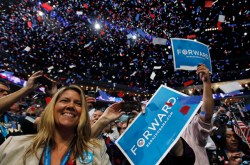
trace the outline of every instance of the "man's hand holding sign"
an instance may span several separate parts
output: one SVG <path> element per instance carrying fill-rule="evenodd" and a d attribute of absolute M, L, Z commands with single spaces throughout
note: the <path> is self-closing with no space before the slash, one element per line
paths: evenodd
<path fill-rule="evenodd" d="M 174 158 L 177 156 L 181 157 L 187 155 L 186 151 L 189 147 L 184 140 L 180 137 L 185 129 L 196 113 L 200 108 L 202 104 L 200 96 L 193 96 L 191 97 L 179 92 L 165 86 L 161 86 L 149 101 L 146 107 L 146 111 L 144 115 L 140 114 L 122 136 L 115 142 L 130 162 L 132 164 L 159 164 L 164 161 L 165 162 L 173 160 L 178 161 Z M 203 100 L 205 102 L 201 109 L 202 111 L 200 117 L 204 122 L 209 122 L 212 114 L 213 99 L 209 96 L 211 96 L 210 76 L 209 71 L 203 63 L 197 67 L 196 72 L 202 81 L 204 86 Z M 176 156 L 168 159 L 171 154 Z M 210 87 L 210 91 L 206 89 Z M 193 151 L 189 151 L 189 153 L 193 153 Z M 191 160 L 188 157 L 187 160 Z"/>

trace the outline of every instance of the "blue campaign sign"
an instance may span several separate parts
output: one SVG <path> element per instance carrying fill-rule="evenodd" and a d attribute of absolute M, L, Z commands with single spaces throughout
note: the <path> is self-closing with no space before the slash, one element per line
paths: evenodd
<path fill-rule="evenodd" d="M 208 46 L 200 42 L 192 40 L 187 39 L 175 38 L 171 38 L 171 42 L 174 60 L 174 66 L 175 70 L 179 69 L 188 70 L 196 70 L 198 64 L 205 64 L 206 66 L 212 74 L 212 71 L 211 60 L 209 51 Z"/>
<path fill-rule="evenodd" d="M 159 88 L 154 95 L 149 101 L 146 108 L 146 114 L 139 114 L 133 122 L 116 142 L 117 145 L 130 162 L 132 164 L 138 165 L 153 164 L 159 164 L 162 160 L 167 154 L 180 137 L 187 125 L 198 110 L 202 104 L 201 98 L 194 97 L 190 97 L 184 94 L 162 85 Z"/>

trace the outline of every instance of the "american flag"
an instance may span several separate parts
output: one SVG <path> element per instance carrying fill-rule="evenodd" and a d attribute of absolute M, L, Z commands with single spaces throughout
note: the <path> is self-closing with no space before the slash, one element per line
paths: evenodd
<path fill-rule="evenodd" d="M 235 123 L 234 126 L 235 133 L 239 136 L 244 140 L 248 140 L 248 143 L 250 143 L 250 127 L 244 123 L 244 122 L 240 120 L 235 120 L 237 121 L 233 123 Z"/>

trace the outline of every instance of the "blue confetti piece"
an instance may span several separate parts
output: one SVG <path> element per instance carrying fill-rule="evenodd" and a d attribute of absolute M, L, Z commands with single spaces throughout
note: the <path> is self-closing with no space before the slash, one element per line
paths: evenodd
<path fill-rule="evenodd" d="M 202 97 L 200 96 L 190 96 L 188 97 L 183 97 L 179 99 L 180 103 L 183 104 L 198 104 L 202 99 Z"/>

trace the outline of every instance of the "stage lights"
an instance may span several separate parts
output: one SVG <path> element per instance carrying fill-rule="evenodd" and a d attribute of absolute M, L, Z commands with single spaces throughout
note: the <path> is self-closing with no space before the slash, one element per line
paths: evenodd
<path fill-rule="evenodd" d="M 205 31 L 214 31 L 219 29 L 217 28 L 209 28 L 205 29 Z"/>
<path fill-rule="evenodd" d="M 96 24 L 94 26 L 96 30 L 99 30 L 101 27 L 102 26 L 98 23 L 94 23 Z"/>
<path fill-rule="evenodd" d="M 136 37 L 138 36 L 134 35 L 133 34 L 132 39 L 136 40 L 138 38 Z"/>

